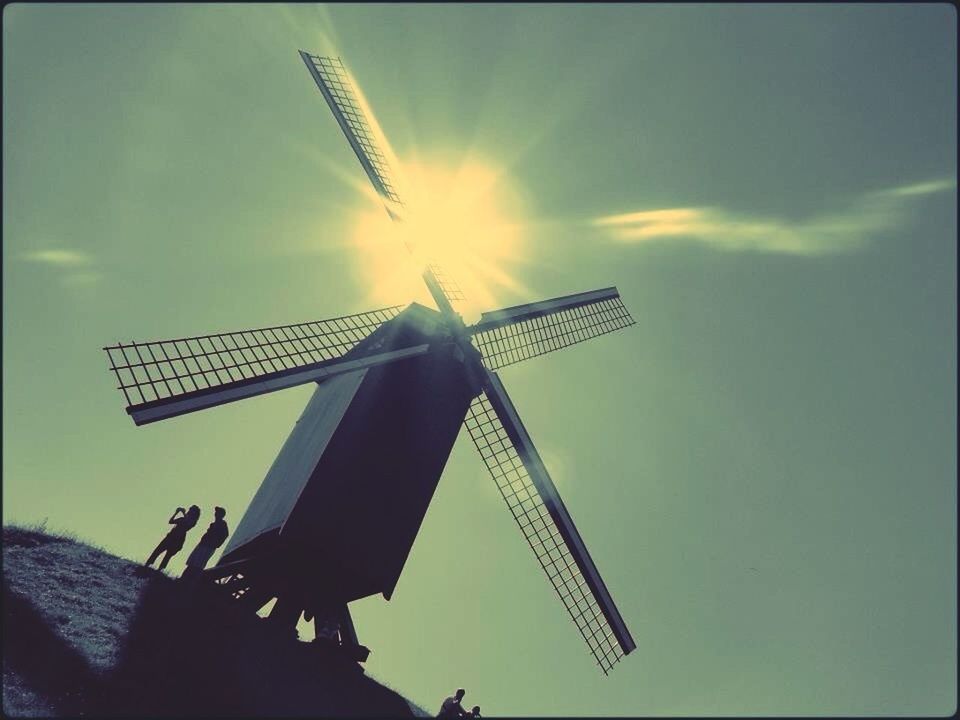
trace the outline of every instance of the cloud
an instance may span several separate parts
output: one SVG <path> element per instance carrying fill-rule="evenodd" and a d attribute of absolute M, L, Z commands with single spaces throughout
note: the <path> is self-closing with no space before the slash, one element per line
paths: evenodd
<path fill-rule="evenodd" d="M 25 261 L 46 266 L 53 270 L 55 278 L 59 279 L 61 284 L 68 287 L 87 287 L 95 285 L 101 279 L 101 275 L 98 271 L 93 257 L 85 253 L 61 248 L 52 248 L 22 253 L 19 257 Z"/>
<path fill-rule="evenodd" d="M 910 204 L 918 197 L 957 188 L 954 180 L 943 179 L 867 193 L 858 197 L 843 211 L 816 215 L 804 221 L 793 222 L 778 218 L 740 214 L 713 207 L 685 207 L 650 210 L 606 216 L 594 220 L 593 224 L 607 229 L 613 238 L 623 243 L 640 243 L 678 239 L 695 240 L 719 249 L 732 251 L 747 250 L 812 256 L 848 252 L 864 246 L 878 233 L 902 223 Z"/>
<path fill-rule="evenodd" d="M 101 277 L 100 273 L 92 272 L 71 272 L 62 277 L 62 284 L 69 286 L 88 286 L 97 283 Z"/>
<path fill-rule="evenodd" d="M 954 180 L 944 179 L 889 189 L 884 191 L 880 191 L 879 195 L 904 196 L 910 196 L 930 194 L 955 188 L 956 184 Z"/>
<path fill-rule="evenodd" d="M 70 250 L 60 249 L 48 249 L 25 253 L 21 255 L 24 260 L 61 267 L 75 267 L 88 266 L 92 264 L 92 258 L 86 254 Z"/>

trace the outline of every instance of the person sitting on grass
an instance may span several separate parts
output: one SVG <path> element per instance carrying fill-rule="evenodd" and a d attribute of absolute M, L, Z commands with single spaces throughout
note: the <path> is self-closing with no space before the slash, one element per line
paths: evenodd
<path fill-rule="evenodd" d="M 466 691 L 460 687 L 453 696 L 447 697 L 443 702 L 440 711 L 436 717 L 439 718 L 456 718 L 465 717 L 467 714 L 463 708 L 461 703 Z"/>

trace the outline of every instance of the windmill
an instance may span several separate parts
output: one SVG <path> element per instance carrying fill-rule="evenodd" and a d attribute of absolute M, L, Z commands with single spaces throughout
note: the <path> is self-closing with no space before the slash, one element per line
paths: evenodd
<path fill-rule="evenodd" d="M 438 310 L 415 303 L 319 321 L 160 341 L 124 343 L 104 348 L 135 424 L 141 425 L 299 385 L 315 382 L 316 388 L 229 541 L 217 566 L 206 573 L 254 611 L 276 598 L 271 617 L 292 627 L 301 615 L 332 619 L 344 646 L 359 647 L 346 603 L 381 592 L 389 601 L 462 424 L 468 432 L 531 550 L 604 673 L 636 646 L 496 370 L 634 324 L 615 287 L 485 312 L 468 327 L 453 307 L 463 296 L 435 262 L 426 262 L 422 276 Z M 299 53 L 392 220 L 404 222 L 405 204 L 380 130 L 340 59 Z"/>

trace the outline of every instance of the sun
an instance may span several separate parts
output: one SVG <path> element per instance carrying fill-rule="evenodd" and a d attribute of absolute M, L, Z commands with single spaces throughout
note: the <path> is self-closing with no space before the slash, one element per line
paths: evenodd
<path fill-rule="evenodd" d="M 476 321 L 481 311 L 496 309 L 502 301 L 497 296 L 522 294 L 524 289 L 511 273 L 522 258 L 524 246 L 522 194 L 505 173 L 480 159 L 471 158 L 452 165 L 440 161 L 432 163 L 404 163 L 400 165 L 401 185 L 404 204 L 402 222 L 393 222 L 380 206 L 358 211 L 353 236 L 365 286 L 370 288 L 370 301 L 382 304 L 405 304 L 414 300 L 431 307 L 435 306 L 420 275 L 427 264 L 438 264 L 460 289 L 465 300 L 453 304 L 466 322 Z"/>

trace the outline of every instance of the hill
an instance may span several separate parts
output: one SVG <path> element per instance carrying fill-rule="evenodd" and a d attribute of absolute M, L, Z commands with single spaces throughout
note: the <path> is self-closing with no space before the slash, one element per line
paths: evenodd
<path fill-rule="evenodd" d="M 158 573 L 140 574 L 137 564 L 76 540 L 32 529 L 3 527 L 3 711 L 5 716 L 96 716 L 409 717 L 426 714 L 392 690 L 366 676 L 358 665 L 312 644 L 279 635 L 264 620 L 238 612 L 218 594 L 205 588 L 192 588 Z"/>

